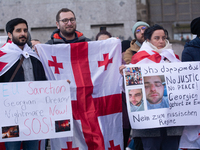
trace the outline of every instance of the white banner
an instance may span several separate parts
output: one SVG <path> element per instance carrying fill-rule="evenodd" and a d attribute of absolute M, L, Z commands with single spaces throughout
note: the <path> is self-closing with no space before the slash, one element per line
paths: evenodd
<path fill-rule="evenodd" d="M 135 129 L 141 129 L 162 127 L 177 126 L 200 125 L 200 108 L 199 110 L 200 102 L 200 95 L 199 91 L 200 85 L 200 77 L 199 73 L 200 69 L 200 62 L 182 62 L 180 63 L 175 63 L 153 64 L 143 64 L 127 65 L 124 71 L 124 80 L 126 93 L 127 105 L 131 127 Z"/>
<path fill-rule="evenodd" d="M 13 141 L 41 139 L 64 137 L 73 135 L 73 125 L 71 104 L 70 91 L 69 83 L 65 80 L 61 80 L 57 81 L 44 81 L 24 82 L 0 83 L 0 91 L 1 107 L 0 111 L 1 117 L 0 116 L 1 135 L 0 142 Z"/>

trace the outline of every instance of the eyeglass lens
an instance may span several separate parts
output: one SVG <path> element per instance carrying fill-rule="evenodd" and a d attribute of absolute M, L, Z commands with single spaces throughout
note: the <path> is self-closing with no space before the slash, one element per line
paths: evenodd
<path fill-rule="evenodd" d="M 74 18 L 69 18 L 71 19 L 64 18 L 66 19 L 59 20 L 62 21 L 64 23 L 68 23 L 70 21 L 72 23 L 74 23 L 76 19 Z"/>
<path fill-rule="evenodd" d="M 137 33 L 141 32 L 141 30 L 144 30 L 148 27 L 144 26 L 140 29 L 137 29 L 136 32 Z"/>

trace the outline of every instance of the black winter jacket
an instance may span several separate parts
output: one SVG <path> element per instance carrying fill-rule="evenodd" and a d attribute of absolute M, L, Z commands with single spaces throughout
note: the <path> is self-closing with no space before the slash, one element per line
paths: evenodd
<path fill-rule="evenodd" d="M 41 63 L 37 58 L 30 56 L 33 68 L 33 72 L 35 81 L 46 80 L 45 72 L 44 71 L 43 67 Z M 8 71 L 1 76 L 0 77 L 0 82 L 8 82 L 10 79 L 12 75 L 20 61 L 19 59 Z M 12 82 L 16 82 L 25 81 L 24 78 L 24 71 L 22 67 L 22 65 L 19 69 Z"/>
<path fill-rule="evenodd" d="M 82 42 L 91 41 L 91 40 L 87 38 L 83 35 L 84 34 L 78 31 L 75 31 L 76 37 L 75 39 L 68 41 L 64 40 L 59 34 L 60 30 L 59 29 L 55 29 L 57 30 L 54 30 L 51 36 L 51 40 L 50 40 L 45 44 L 60 44 L 75 43 Z"/>
<path fill-rule="evenodd" d="M 182 53 L 182 59 L 183 63 L 185 61 L 200 61 L 200 38 L 198 37 L 196 37 L 196 38 L 185 44 L 184 49 Z"/>

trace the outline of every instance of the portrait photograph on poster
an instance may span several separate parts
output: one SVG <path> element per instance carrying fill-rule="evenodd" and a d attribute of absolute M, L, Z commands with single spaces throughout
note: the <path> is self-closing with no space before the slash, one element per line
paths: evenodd
<path fill-rule="evenodd" d="M 131 112 L 139 111 L 143 111 L 144 109 L 143 94 L 142 89 L 140 88 L 138 89 L 132 89 L 128 90 L 129 97 L 130 107 Z"/>
<path fill-rule="evenodd" d="M 169 107 L 169 104 L 167 94 L 167 90 L 166 88 L 164 75 L 158 75 L 154 76 L 144 76 L 144 83 L 145 91 L 147 106 L 148 110 L 152 109 L 167 108 Z"/>

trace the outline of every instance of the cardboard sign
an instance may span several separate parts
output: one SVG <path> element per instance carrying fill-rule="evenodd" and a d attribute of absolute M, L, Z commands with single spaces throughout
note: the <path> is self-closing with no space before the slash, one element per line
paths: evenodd
<path fill-rule="evenodd" d="M 200 86 L 200 62 L 178 62 L 180 63 L 148 64 L 143 64 L 127 65 L 124 71 L 124 81 L 126 93 L 127 106 L 131 127 L 135 129 L 141 129 L 162 127 L 175 126 L 200 125 L 200 118 L 200 91 L 199 93 Z"/>
<path fill-rule="evenodd" d="M 0 111 L 1 116 L 0 118 L 1 134 L 0 142 L 10 141 L 31 140 L 42 139 L 63 137 L 72 136 L 73 134 L 73 127 L 72 114 L 70 92 L 69 83 L 65 80 L 58 81 L 44 81 L 24 82 L 0 83 L 0 103 L 1 108 Z"/>

